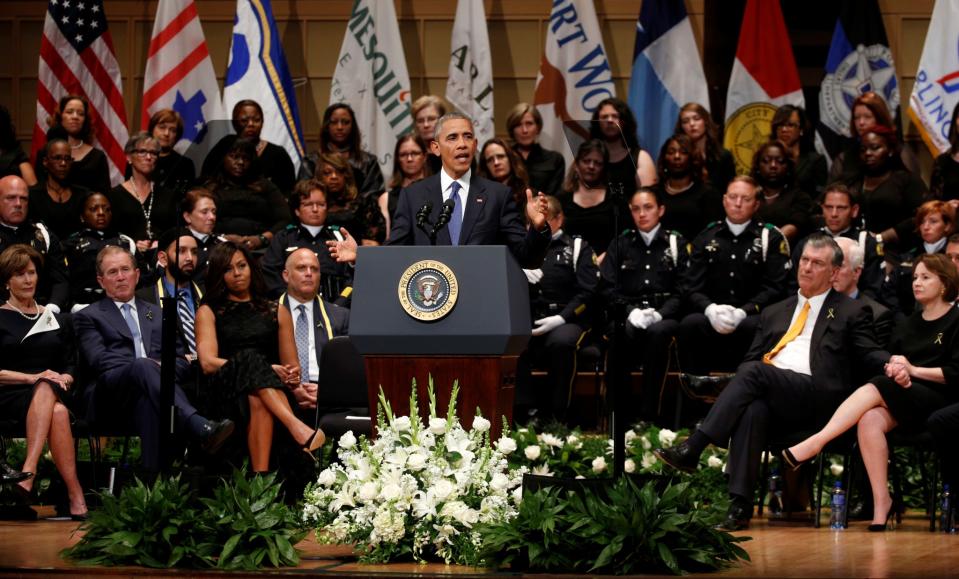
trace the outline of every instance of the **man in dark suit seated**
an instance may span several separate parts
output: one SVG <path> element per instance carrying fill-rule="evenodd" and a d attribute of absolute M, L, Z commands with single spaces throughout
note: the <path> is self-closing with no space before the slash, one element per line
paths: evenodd
<path fill-rule="evenodd" d="M 865 304 L 871 310 L 873 317 L 873 325 L 877 342 L 883 349 L 887 345 L 893 329 L 894 312 L 860 290 L 859 283 L 862 272 L 865 257 L 863 248 L 857 241 L 844 237 L 834 237 L 835 240 L 842 250 L 844 255 L 844 261 L 833 284 L 833 289 Z M 868 375 L 862 378 L 869 379 Z"/>
<path fill-rule="evenodd" d="M 82 355 L 97 378 L 85 391 L 88 419 L 95 424 L 113 420 L 118 416 L 132 416 L 134 426 L 141 439 L 143 466 L 149 470 L 158 470 L 160 466 L 158 428 L 163 412 L 160 399 L 160 366 L 162 335 L 161 309 L 134 296 L 140 272 L 132 255 L 126 249 L 107 245 L 97 256 L 97 279 L 107 296 L 74 315 L 74 323 Z M 234 423 L 228 420 L 213 422 L 199 415 L 179 386 L 175 386 L 176 428 L 199 441 L 207 452 L 214 453 L 234 430 Z M 181 344 L 176 356 L 178 375 L 188 367 Z"/>
<path fill-rule="evenodd" d="M 321 281 L 320 264 L 317 256 L 310 248 L 301 248 L 292 252 L 287 259 L 282 275 L 288 289 L 280 298 L 280 303 L 290 311 L 294 324 L 294 334 L 301 371 L 301 383 L 292 393 L 300 409 L 315 409 L 317 404 L 319 364 L 323 347 L 334 337 L 348 334 L 349 322 L 349 310 L 326 301 L 318 293 Z"/>
<path fill-rule="evenodd" d="M 437 233 L 436 245 L 506 245 L 523 268 L 536 269 L 542 264 L 551 240 L 551 232 L 547 222 L 547 203 L 544 194 L 534 197 L 531 189 L 527 189 L 526 214 L 530 223 L 529 228 L 525 227 L 519 210 L 507 186 L 472 175 L 471 168 L 478 147 L 471 118 L 456 111 L 443 116 L 437 121 L 434 140 L 430 142 L 431 151 L 442 159 L 442 171 L 401 190 L 387 245 L 432 245 L 429 236 L 418 227 L 418 216 L 423 216 L 435 224 L 449 199 L 453 202 L 447 226 Z M 327 242 L 331 253 L 339 262 L 353 262 L 356 256 L 356 241 L 342 228 L 345 240 Z M 432 205 L 429 212 L 424 211 L 428 203 Z"/>
<path fill-rule="evenodd" d="M 191 362 L 196 359 L 195 315 L 203 295 L 201 288 L 193 280 L 197 262 L 198 244 L 196 239 L 187 228 L 172 228 L 161 234 L 158 240 L 157 256 L 159 278 L 156 282 L 137 291 L 137 297 L 152 304 L 161 305 L 161 299 L 175 295 L 177 299 L 177 326 L 179 338 L 183 340 L 186 350 L 186 357 Z M 179 257 L 176 252 L 177 235 L 179 238 Z"/>
<path fill-rule="evenodd" d="M 820 233 L 808 237 L 798 268 L 799 293 L 763 310 L 755 338 L 746 357 L 730 383 L 722 392 L 697 431 L 677 447 L 655 450 L 656 455 L 671 467 L 688 471 L 696 470 L 701 452 L 710 443 L 730 448 L 727 472 L 732 501 L 723 529 L 734 530 L 747 529 L 752 513 L 752 503 L 761 455 L 766 446 L 768 429 L 783 434 L 817 428 L 825 424 L 831 414 L 853 389 L 856 362 L 863 364 L 866 371 L 878 374 L 889 357 L 876 343 L 871 312 L 861 301 L 851 299 L 831 288 L 843 260 L 843 252 L 830 236 Z"/>

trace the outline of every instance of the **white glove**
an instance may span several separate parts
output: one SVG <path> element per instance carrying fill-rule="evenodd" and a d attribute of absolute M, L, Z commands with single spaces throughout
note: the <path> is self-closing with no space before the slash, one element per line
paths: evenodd
<path fill-rule="evenodd" d="M 704 313 L 715 331 L 721 334 L 728 334 L 734 331 L 736 326 L 732 324 L 733 317 L 731 313 L 732 307 L 728 305 L 714 303 L 707 307 Z"/>
<path fill-rule="evenodd" d="M 71 314 L 74 314 L 80 311 L 89 305 L 90 304 L 84 304 L 76 303 L 78 304 L 74 304 L 71 308 Z"/>
<path fill-rule="evenodd" d="M 746 312 L 740 308 L 734 308 L 729 312 L 730 321 L 734 329 L 738 327 L 738 326 L 747 316 Z"/>
<path fill-rule="evenodd" d="M 523 271 L 527 278 L 529 284 L 536 284 L 540 282 L 543 276 L 543 271 L 540 269 L 531 270 L 529 269 L 524 269 Z"/>
<path fill-rule="evenodd" d="M 645 329 L 646 325 L 645 320 L 644 310 L 640 310 L 639 308 L 635 308 L 628 314 L 627 321 L 628 323 L 635 328 L 640 329 Z"/>
<path fill-rule="evenodd" d="M 535 321 L 533 325 L 537 326 L 532 330 L 532 336 L 537 336 L 545 334 L 559 327 L 565 323 L 565 321 L 563 317 L 559 315 L 555 315 L 544 318 Z"/>
<path fill-rule="evenodd" d="M 652 308 L 648 308 L 650 309 L 646 310 L 647 314 L 646 314 L 648 322 L 646 328 L 663 320 L 662 316 L 659 312 Z"/>

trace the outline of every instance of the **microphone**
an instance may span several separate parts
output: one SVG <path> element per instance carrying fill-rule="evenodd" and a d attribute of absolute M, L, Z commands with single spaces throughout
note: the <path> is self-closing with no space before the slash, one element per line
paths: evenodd
<path fill-rule="evenodd" d="M 440 214 L 436 223 L 435 229 L 437 232 L 447 225 L 451 218 L 452 214 L 455 209 L 455 203 L 453 199 L 447 199 L 443 204 Z"/>
<path fill-rule="evenodd" d="M 416 214 L 416 220 L 417 226 L 421 229 L 425 230 L 426 226 L 428 222 L 429 214 L 431 213 L 433 206 L 431 201 L 427 201 L 419 210 Z"/>

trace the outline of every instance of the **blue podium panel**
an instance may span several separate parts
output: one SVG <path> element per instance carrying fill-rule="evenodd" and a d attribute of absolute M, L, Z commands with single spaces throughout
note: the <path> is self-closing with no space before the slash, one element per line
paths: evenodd
<path fill-rule="evenodd" d="M 363 355 L 517 355 L 524 350 L 529 339 L 531 326 L 527 280 L 522 270 L 505 246 L 382 246 L 359 248 L 355 271 L 350 322 L 350 338 Z"/>

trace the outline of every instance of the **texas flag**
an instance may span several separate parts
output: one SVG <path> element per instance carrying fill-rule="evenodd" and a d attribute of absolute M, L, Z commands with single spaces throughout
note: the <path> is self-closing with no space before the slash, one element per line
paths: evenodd
<path fill-rule="evenodd" d="M 784 104 L 804 106 L 802 87 L 779 2 L 766 0 L 747 0 L 726 101 L 726 125 L 724 146 L 733 153 L 739 174 L 748 172 L 752 154 L 769 137 L 772 117 L 778 107 Z"/>

